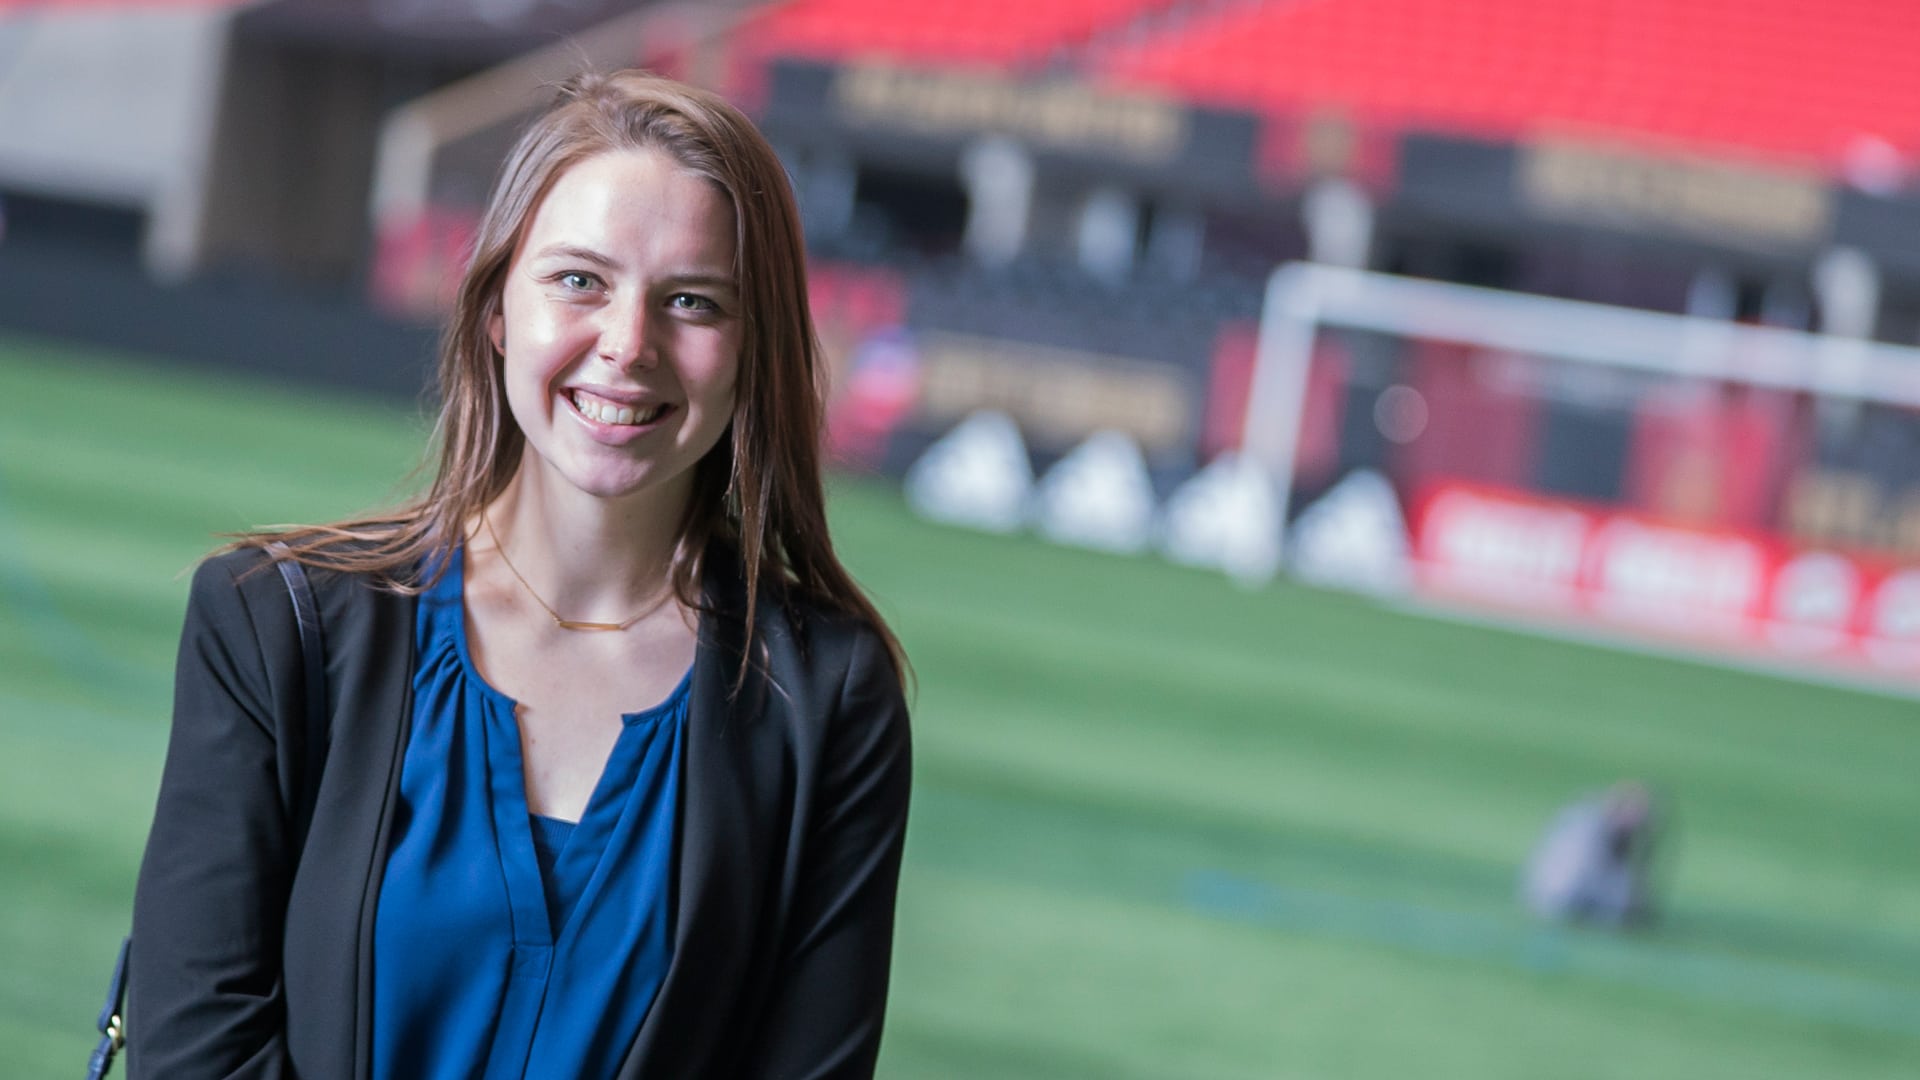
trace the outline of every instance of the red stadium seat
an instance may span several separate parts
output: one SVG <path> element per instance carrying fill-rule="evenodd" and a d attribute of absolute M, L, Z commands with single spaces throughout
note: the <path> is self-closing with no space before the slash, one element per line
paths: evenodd
<path fill-rule="evenodd" d="M 1027 64 L 1045 60 L 1060 49 L 1083 45 L 1097 33 L 1121 29 L 1142 15 L 1172 6 L 1173 0 L 961 0 L 905 4 L 884 0 L 796 0 L 769 10 L 744 30 L 744 44 L 758 53 L 837 59 L 858 56 L 882 56 L 896 60 L 1005 65 Z"/>
<path fill-rule="evenodd" d="M 1232 6 L 1104 53 L 1095 66 L 1111 80 L 1170 88 L 1197 100 L 1293 112 L 1331 107 L 1392 123 L 1491 138 L 1514 138 L 1545 127 L 1614 134 L 1836 168 L 1864 136 L 1884 142 L 1910 161 L 1920 159 L 1920 20 L 1907 0 L 1837 0 L 1815 7 L 1796 0 L 1707 0 L 1686 4 L 1647 0 L 1321 0 L 1311 3 Z"/>

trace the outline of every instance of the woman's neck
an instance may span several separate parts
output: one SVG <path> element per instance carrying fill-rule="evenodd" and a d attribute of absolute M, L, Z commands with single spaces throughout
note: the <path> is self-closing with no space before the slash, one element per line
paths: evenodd
<path fill-rule="evenodd" d="M 657 600 L 670 584 L 671 567 L 684 512 L 685 486 L 623 500 L 598 498 L 571 487 L 545 482 L 538 470 L 524 469 L 483 512 L 489 521 L 476 524 L 471 535 L 481 557 L 493 555 L 492 544 L 496 536 L 511 567 L 547 606 L 569 619 L 617 621 Z"/>

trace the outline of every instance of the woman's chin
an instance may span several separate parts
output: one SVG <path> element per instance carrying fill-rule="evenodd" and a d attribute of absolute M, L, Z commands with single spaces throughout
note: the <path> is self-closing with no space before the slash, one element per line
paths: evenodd
<path fill-rule="evenodd" d="M 676 507 L 686 497 L 691 480 L 691 471 L 683 470 L 668 475 L 650 464 L 608 468 L 604 463 L 572 463 L 560 467 L 548 466 L 543 485 L 556 491 L 572 491 L 603 501 L 626 504 L 637 504 L 656 501 Z"/>

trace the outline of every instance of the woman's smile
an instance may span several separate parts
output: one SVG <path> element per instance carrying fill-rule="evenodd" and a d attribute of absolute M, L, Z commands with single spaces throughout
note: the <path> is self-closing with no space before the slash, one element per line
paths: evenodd
<path fill-rule="evenodd" d="M 677 409 L 672 403 L 663 401 L 622 401 L 594 391 L 576 387 L 568 389 L 561 395 L 561 401 L 586 427 L 596 440 L 609 445 L 620 445 L 640 438 L 659 428 Z"/>

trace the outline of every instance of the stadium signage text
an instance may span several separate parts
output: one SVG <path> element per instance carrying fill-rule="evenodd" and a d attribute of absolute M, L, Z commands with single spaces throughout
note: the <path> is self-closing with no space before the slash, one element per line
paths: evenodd
<path fill-rule="evenodd" d="M 1572 599 L 1589 525 L 1586 515 L 1569 508 L 1494 497 L 1464 488 L 1448 488 L 1436 494 L 1428 504 L 1419 540 L 1432 582 L 1441 587 L 1519 603 L 1539 602 L 1566 603 Z"/>
<path fill-rule="evenodd" d="M 1628 225 L 1650 230 L 1678 229 L 1704 238 L 1770 244 L 1806 244 L 1822 240 L 1830 230 L 1834 212 L 1830 192 L 1816 177 L 1710 161 L 1656 157 L 1626 149 L 1566 140 L 1545 140 L 1525 149 L 1518 165 L 1517 192 L 1529 209 L 1542 216 Z"/>
<path fill-rule="evenodd" d="M 1417 589 L 1435 596 L 1633 628 L 1677 638 L 1911 672 L 1920 671 L 1920 568 L 1893 566 L 1851 554 L 1798 549 L 1771 537 L 1661 523 L 1631 514 L 1510 491 L 1446 483 L 1418 498 L 1412 524 Z"/>
<path fill-rule="evenodd" d="M 1174 102 L 1145 94 L 1105 92 L 1067 81 L 1025 83 L 979 72 L 925 71 L 869 63 L 839 70 L 833 82 L 832 99 L 843 118 L 852 126 L 903 130 L 917 134 L 949 137 L 1004 133 L 1050 149 L 1107 154 L 1149 164 L 1169 163 L 1180 155 L 1189 140 L 1187 111 Z"/>
<path fill-rule="evenodd" d="M 932 426 L 943 426 L 979 410 L 996 410 L 1013 418 L 1030 439 L 1054 447 L 1069 445 L 1107 429 L 1131 436 L 1148 454 L 1184 450 L 1190 445 L 1193 411 L 1184 373 L 1161 363 L 1014 341 L 932 331 L 919 337 L 920 371 L 919 415 Z"/>

